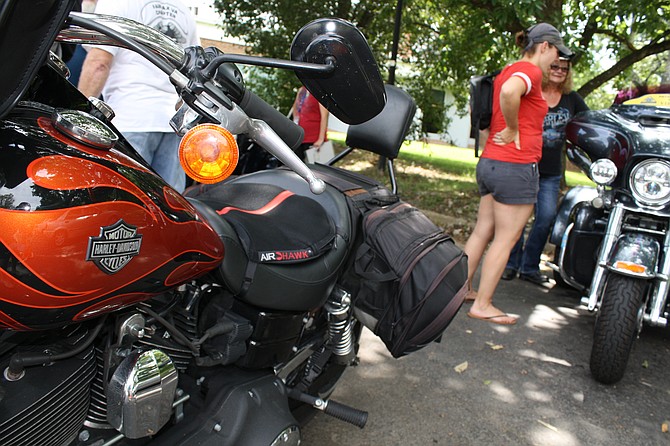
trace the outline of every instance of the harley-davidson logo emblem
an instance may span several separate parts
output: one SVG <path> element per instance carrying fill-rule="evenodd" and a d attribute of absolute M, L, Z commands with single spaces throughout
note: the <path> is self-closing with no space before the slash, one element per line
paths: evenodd
<path fill-rule="evenodd" d="M 113 274 L 117 272 L 127 265 L 133 257 L 139 254 L 142 240 L 142 235 L 137 235 L 137 228 L 127 224 L 121 219 L 112 226 L 102 227 L 100 231 L 100 236 L 96 237 L 90 237 L 87 253 L 86 261 L 92 261 L 104 272 L 108 274 Z"/>

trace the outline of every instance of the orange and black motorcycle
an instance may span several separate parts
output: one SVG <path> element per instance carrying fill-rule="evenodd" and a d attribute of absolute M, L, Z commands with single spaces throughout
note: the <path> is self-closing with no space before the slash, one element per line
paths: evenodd
<path fill-rule="evenodd" d="M 363 147 L 372 140 L 373 150 L 391 159 L 396 156 L 408 126 L 395 125 L 367 130 L 364 123 L 384 110 L 387 92 L 365 38 L 353 25 L 338 19 L 321 19 L 307 25 L 294 37 L 290 60 L 224 54 L 213 48 L 192 47 L 185 50 L 160 33 L 135 22 L 114 17 L 71 13 L 72 0 L 1 0 L 0 9 L 0 331 L 0 445 L 139 444 L 299 444 L 302 414 L 315 408 L 362 427 L 367 413 L 327 400 L 346 366 L 355 364 L 361 328 L 352 308 L 350 294 L 340 281 L 356 247 L 354 216 L 344 194 L 313 173 L 328 166 L 307 168 L 290 149 L 301 142 L 302 130 L 245 88 L 237 63 L 293 70 L 310 91 L 357 134 Z M 117 45 L 136 51 L 168 75 L 183 101 L 171 124 L 183 136 L 179 154 L 184 168 L 199 184 L 187 195 L 178 194 L 154 173 L 112 125 L 112 111 L 102 102 L 85 98 L 67 79 L 67 67 L 49 50 L 55 42 Z M 237 156 L 234 135 L 246 135 L 278 158 L 285 167 L 219 181 L 234 170 Z M 414 110 L 411 97 L 404 110 Z"/>

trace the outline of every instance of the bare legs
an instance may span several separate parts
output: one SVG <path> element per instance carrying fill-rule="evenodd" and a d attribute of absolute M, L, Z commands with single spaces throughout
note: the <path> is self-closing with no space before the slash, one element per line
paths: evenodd
<path fill-rule="evenodd" d="M 481 197 L 475 229 L 465 245 L 464 251 L 468 256 L 468 279 L 470 283 L 486 249 L 487 245 L 491 242 L 487 253 L 482 264 L 480 282 L 476 297 L 470 312 L 475 316 L 483 318 L 502 315 L 505 313 L 492 305 L 493 295 L 509 257 L 510 252 L 520 235 L 533 210 L 534 204 L 510 205 L 497 202 L 493 199 L 492 193 Z M 509 317 L 510 322 L 515 318 Z"/>

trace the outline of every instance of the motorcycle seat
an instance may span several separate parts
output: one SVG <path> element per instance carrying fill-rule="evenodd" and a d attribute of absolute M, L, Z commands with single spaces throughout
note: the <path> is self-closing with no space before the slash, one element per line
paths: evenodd
<path fill-rule="evenodd" d="M 219 234 L 225 246 L 224 260 L 219 270 L 221 278 L 229 289 L 242 301 L 260 307 L 274 310 L 303 311 L 322 306 L 334 285 L 347 254 L 352 233 L 350 216 L 345 197 L 329 185 L 323 194 L 315 195 L 310 192 L 306 182 L 288 169 L 276 169 L 243 176 L 212 186 L 200 186 L 187 193 L 189 200 Z M 273 243 L 287 247 L 287 243 L 296 243 L 313 251 L 310 256 L 300 256 L 301 249 L 293 250 L 287 248 L 285 252 L 293 251 L 299 253 L 285 261 L 273 262 L 263 258 L 269 251 L 263 246 L 273 246 Z M 272 212 L 258 211 L 272 207 Z M 287 200 L 276 198 L 290 196 Z"/>

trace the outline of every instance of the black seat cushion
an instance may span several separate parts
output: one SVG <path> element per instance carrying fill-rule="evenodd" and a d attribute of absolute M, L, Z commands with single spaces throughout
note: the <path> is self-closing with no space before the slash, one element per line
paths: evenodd
<path fill-rule="evenodd" d="M 210 199 L 206 193 L 197 198 L 213 207 L 217 213 L 234 227 L 245 249 L 250 260 L 260 263 L 294 263 L 309 260 L 322 254 L 330 248 L 335 236 L 335 226 L 325 210 L 315 201 L 269 184 L 247 183 L 231 183 L 210 191 Z"/>
<path fill-rule="evenodd" d="M 278 310 L 303 311 L 321 306 L 334 285 L 349 248 L 351 229 L 350 217 L 344 196 L 329 186 L 322 195 L 312 195 L 306 182 L 289 170 L 278 169 L 246 175 L 215 185 L 200 185 L 186 193 L 190 197 L 195 197 L 201 206 L 208 206 L 209 212 L 201 212 L 207 220 L 222 220 L 212 225 L 218 228 L 225 247 L 225 256 L 220 271 L 223 281 L 238 298 L 257 307 Z M 315 249 L 329 239 L 333 242 L 326 243 L 323 249 L 306 259 L 288 258 L 284 261 L 249 262 L 253 255 L 272 250 L 293 251 L 303 249 Z M 248 283 L 249 265 L 256 265 L 252 280 Z"/>

